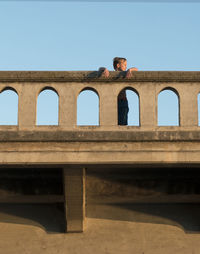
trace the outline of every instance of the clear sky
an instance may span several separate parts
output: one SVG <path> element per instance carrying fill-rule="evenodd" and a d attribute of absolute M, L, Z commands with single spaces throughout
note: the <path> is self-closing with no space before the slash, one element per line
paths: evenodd
<path fill-rule="evenodd" d="M 200 42 L 200 35 L 199 31 L 200 23 L 200 3 L 196 2 L 151 2 L 145 1 L 142 3 L 132 1 L 128 2 L 119 1 L 115 2 L 94 2 L 77 1 L 73 2 L 69 1 L 35 1 L 0 1 L 0 70 L 96 70 L 101 66 L 105 66 L 112 71 L 112 57 L 119 56 L 128 58 L 128 67 L 136 66 L 140 70 L 172 70 L 199 71 L 200 67 L 200 52 L 199 48 Z"/>

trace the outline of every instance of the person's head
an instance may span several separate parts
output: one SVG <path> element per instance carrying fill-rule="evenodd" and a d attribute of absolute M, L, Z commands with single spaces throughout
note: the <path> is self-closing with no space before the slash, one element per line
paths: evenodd
<path fill-rule="evenodd" d="M 116 71 L 126 71 L 127 66 L 127 62 L 126 58 L 119 57 L 115 57 L 113 60 L 113 66 Z"/>

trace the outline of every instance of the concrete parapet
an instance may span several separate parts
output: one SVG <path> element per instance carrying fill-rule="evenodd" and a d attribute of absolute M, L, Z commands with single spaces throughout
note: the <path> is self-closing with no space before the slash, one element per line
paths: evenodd
<path fill-rule="evenodd" d="M 179 105 L 180 111 L 179 118 L 180 127 L 185 128 L 198 126 L 198 111 L 197 98 L 200 91 L 200 72 L 154 71 L 147 71 L 135 72 L 133 76 L 129 79 L 125 79 L 125 72 L 110 72 L 110 78 L 98 77 L 98 72 L 80 71 L 61 72 L 43 71 L 0 71 L 0 90 L 2 91 L 6 88 L 11 88 L 15 90 L 19 97 L 18 120 L 18 126 L 20 130 L 24 130 L 32 128 L 36 129 L 40 126 L 36 126 L 37 102 L 37 98 L 40 92 L 46 88 L 56 91 L 59 97 L 59 117 L 58 126 L 61 130 L 69 128 L 73 129 L 77 127 L 77 98 L 80 92 L 85 89 L 90 89 L 96 91 L 99 96 L 100 105 L 99 112 L 99 117 L 100 127 L 108 129 L 117 126 L 117 96 L 122 89 L 131 89 L 137 92 L 139 98 L 140 124 L 139 128 L 149 128 L 153 130 L 157 129 L 157 99 L 160 92 L 166 89 L 171 89 L 177 92 L 179 100 Z"/>

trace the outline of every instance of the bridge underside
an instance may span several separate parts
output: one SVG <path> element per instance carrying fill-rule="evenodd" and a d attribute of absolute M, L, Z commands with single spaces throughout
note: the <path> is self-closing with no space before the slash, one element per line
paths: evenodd
<path fill-rule="evenodd" d="M 58 165 L 51 165 L 47 164 L 39 165 L 0 165 L 0 203 L 39 204 L 60 204 L 63 212 L 63 221 L 66 221 L 65 231 L 70 232 L 78 232 L 84 230 L 85 216 L 102 218 L 102 216 L 106 216 L 117 219 L 122 217 L 121 212 L 116 214 L 112 207 L 118 207 L 118 209 L 128 208 L 141 209 L 146 205 L 145 211 L 147 214 L 151 206 L 157 204 L 178 204 L 182 205 L 189 204 L 199 204 L 200 200 L 200 164 L 171 163 L 165 164 L 158 163 L 156 164 L 117 164 L 119 165 L 110 164 Z M 110 210 L 107 212 L 108 206 Z"/>
<path fill-rule="evenodd" d="M 0 202 L 5 203 L 59 203 L 63 204 L 66 223 L 66 232 L 79 232 L 84 230 L 85 214 L 92 216 L 94 210 L 90 207 L 105 204 L 117 204 L 121 207 L 125 204 L 152 203 L 198 203 L 200 199 L 200 136 L 199 131 L 176 131 L 172 128 L 168 131 L 128 131 L 96 131 L 88 129 L 87 131 L 50 131 L 48 127 L 43 131 L 19 131 L 13 130 L 0 132 Z"/>

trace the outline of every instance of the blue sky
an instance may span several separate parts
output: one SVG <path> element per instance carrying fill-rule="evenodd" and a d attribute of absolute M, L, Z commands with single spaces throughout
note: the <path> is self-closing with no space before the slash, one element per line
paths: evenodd
<path fill-rule="evenodd" d="M 101 66 L 105 66 L 112 71 L 112 57 L 120 56 L 128 58 L 128 67 L 136 66 L 140 70 L 171 70 L 198 71 L 200 68 L 200 52 L 199 48 L 200 42 L 200 35 L 199 31 L 200 23 L 200 3 L 179 2 L 175 3 L 166 2 L 162 3 L 145 2 L 141 3 L 135 2 L 87 2 L 53 1 L 0 1 L 0 70 L 95 70 Z M 137 115 L 136 105 L 132 104 L 135 111 Z M 85 115 L 81 111 L 79 115 Z M 134 124 L 138 125 L 136 119 Z M 128 118 L 133 119 L 133 115 Z"/>
<path fill-rule="evenodd" d="M 128 59 L 128 66 L 136 66 L 141 70 L 199 70 L 200 64 L 200 52 L 199 50 L 200 38 L 199 28 L 200 22 L 199 14 L 200 10 L 200 3 L 157 3 L 111 2 L 107 3 L 103 2 L 73 2 L 63 1 L 59 2 L 55 1 L 0 1 L 0 18 L 1 38 L 0 57 L 1 55 L 0 70 L 93 70 L 103 65 L 112 70 L 112 60 L 114 56 L 126 56 Z"/>

